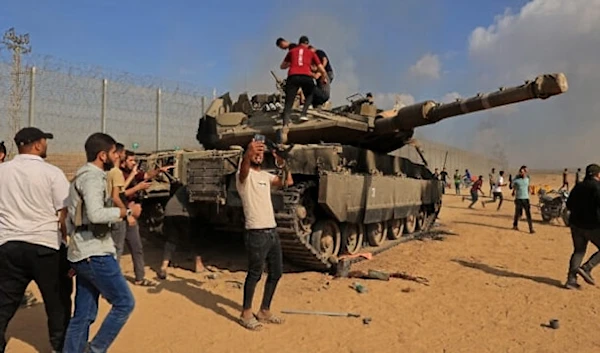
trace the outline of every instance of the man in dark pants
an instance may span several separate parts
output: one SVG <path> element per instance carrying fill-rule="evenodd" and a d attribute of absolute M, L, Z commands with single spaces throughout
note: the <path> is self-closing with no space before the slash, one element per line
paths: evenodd
<path fill-rule="evenodd" d="M 529 183 L 530 179 L 527 173 L 527 166 L 522 166 L 519 171 L 519 175 L 513 180 L 512 185 L 513 190 L 512 195 L 515 196 L 515 210 L 513 224 L 513 229 L 518 231 L 518 221 L 524 210 L 526 215 L 528 224 L 529 226 L 530 234 L 534 234 L 535 232 L 533 228 L 530 207 L 529 195 L 530 193 L 530 185 Z"/>
<path fill-rule="evenodd" d="M 562 185 L 559 189 L 559 191 L 563 189 L 563 188 L 568 191 L 569 189 L 568 174 L 568 170 L 569 169 L 565 168 L 562 175 L 563 175 L 563 181 Z"/>
<path fill-rule="evenodd" d="M 147 176 L 153 177 L 158 174 L 153 172 L 152 174 L 141 172 L 137 172 L 137 165 L 134 153 L 125 149 L 122 154 L 124 158 L 120 155 L 121 166 L 116 172 L 114 167 L 107 175 L 107 184 L 113 186 L 110 190 L 113 202 L 116 207 L 125 207 L 125 202 L 120 198 L 122 197 L 129 202 L 135 201 L 135 196 L 138 192 L 149 188 L 151 184 L 143 179 Z M 116 223 L 113 228 L 114 234 L 112 234 L 117 252 L 117 261 L 120 261 L 126 242 L 132 257 L 134 272 L 134 285 L 150 287 L 158 284 L 145 278 L 145 267 L 143 247 L 139 231 L 139 226 L 133 217 L 127 217 L 127 219 Z M 115 174 L 121 173 L 120 178 L 114 178 L 113 171 Z M 111 178 L 116 179 L 111 182 Z"/>
<path fill-rule="evenodd" d="M 164 221 L 163 228 L 166 239 L 161 267 L 158 273 L 159 279 L 166 279 L 169 264 L 178 245 L 182 245 L 180 244 L 187 240 L 192 251 L 194 256 L 194 272 L 199 273 L 205 271 L 199 251 L 198 237 L 194 236 L 191 227 L 191 222 L 190 218 L 195 214 L 189 204 L 188 188 L 185 186 L 180 186 L 167 203 L 164 212 Z"/>
<path fill-rule="evenodd" d="M 484 206 L 485 208 L 486 203 L 495 203 L 497 199 L 499 199 L 499 203 L 496 210 L 500 210 L 501 207 L 503 202 L 503 196 L 502 187 L 507 185 L 504 181 L 504 171 L 500 171 L 498 176 L 496 180 L 491 184 L 493 185 L 492 192 L 493 198 L 492 200 L 482 201 L 482 206 Z"/>
<path fill-rule="evenodd" d="M 442 193 L 445 194 L 445 190 L 448 185 L 448 175 L 445 166 L 440 174 L 440 179 L 442 182 Z"/>
<path fill-rule="evenodd" d="M 299 45 L 289 51 L 280 66 L 281 69 L 289 69 L 285 87 L 285 104 L 283 114 L 283 128 L 280 133 L 280 142 L 283 143 L 287 142 L 287 135 L 290 116 L 295 97 L 299 89 L 301 88 L 305 97 L 305 100 L 301 114 L 300 120 L 307 121 L 307 111 L 312 102 L 314 94 L 315 83 L 310 65 L 316 65 L 318 70 L 322 75 L 320 81 L 324 84 L 328 82 L 327 74 L 317 55 L 308 47 L 309 41 L 306 36 L 302 36 L 299 41 Z"/>
<path fill-rule="evenodd" d="M 0 164 L 0 174 L 2 178 L 0 185 L 0 241 L 0 352 L 4 352 L 6 345 L 5 333 L 9 322 L 18 308 L 28 285 L 33 279 L 40 290 L 46 310 L 50 342 L 54 353 L 62 351 L 71 310 L 71 301 L 72 281 L 68 276 L 68 267 L 65 247 L 61 240 L 66 240 L 65 220 L 67 200 L 69 192 L 69 183 L 64 174 L 60 169 L 44 161 L 47 151 L 47 140 L 53 138 L 52 134 L 45 133 L 36 128 L 29 127 L 19 131 L 14 139 L 20 153 L 11 161 Z"/>
<path fill-rule="evenodd" d="M 570 212 L 569 222 L 574 249 L 570 261 L 569 270 L 566 283 L 564 288 L 571 289 L 579 289 L 580 285 L 577 282 L 577 275 L 579 275 L 589 284 L 593 285 L 596 283 L 591 275 L 592 270 L 600 261 L 600 251 L 593 254 L 585 264 L 580 267 L 581 263 L 586 252 L 588 242 L 592 242 L 600 250 L 600 165 L 594 164 L 589 164 L 586 169 L 586 174 L 584 180 L 573 188 L 567 201 L 567 207 Z"/>
<path fill-rule="evenodd" d="M 275 323 L 280 324 L 284 321 L 270 312 L 270 306 L 278 282 L 282 274 L 282 252 L 279 236 L 276 231 L 276 224 L 273 207 L 271 200 L 271 187 L 289 186 L 294 183 L 290 172 L 284 180 L 280 177 L 261 170 L 264 157 L 265 146 L 263 142 L 253 140 L 248 146 L 236 176 L 236 187 L 242 201 L 245 219 L 245 241 L 248 258 L 248 271 L 244 286 L 243 309 L 239 321 L 242 326 L 251 330 L 256 330 L 262 328 L 260 322 Z M 254 315 L 252 311 L 252 303 L 256 285 L 262 273 L 266 261 L 268 268 L 268 276 L 266 281 L 262 303 L 259 311 Z M 274 155 L 278 159 L 277 166 L 285 166 L 284 161 Z"/>

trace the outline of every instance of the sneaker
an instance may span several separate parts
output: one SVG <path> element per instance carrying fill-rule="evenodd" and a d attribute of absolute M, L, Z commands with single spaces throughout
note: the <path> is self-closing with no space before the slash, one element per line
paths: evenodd
<path fill-rule="evenodd" d="M 574 280 L 569 280 L 565 283 L 564 288 L 567 289 L 571 290 L 574 289 L 579 289 L 582 287 Z"/>
<path fill-rule="evenodd" d="M 516 231 L 519 231 L 519 228 L 517 226 L 513 226 L 512 229 Z"/>
<path fill-rule="evenodd" d="M 299 120 L 302 121 L 307 121 L 309 120 L 308 117 L 303 115 L 304 116 L 300 116 Z"/>
<path fill-rule="evenodd" d="M 584 281 L 591 285 L 595 285 L 595 281 L 590 272 L 586 271 L 583 267 L 579 267 L 581 268 L 578 268 L 577 273 L 579 275 L 584 279 Z"/>
<path fill-rule="evenodd" d="M 530 229 L 530 234 L 535 234 L 535 231 L 532 229 Z"/>

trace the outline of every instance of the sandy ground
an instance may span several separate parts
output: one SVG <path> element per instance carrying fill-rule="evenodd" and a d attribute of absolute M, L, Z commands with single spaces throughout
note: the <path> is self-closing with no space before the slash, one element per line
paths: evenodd
<path fill-rule="evenodd" d="M 472 211 L 456 196 L 447 194 L 440 218 L 441 225 L 458 234 L 446 236 L 443 241 L 429 240 L 409 242 L 398 246 L 369 261 L 358 263 L 353 269 L 377 269 L 391 271 L 403 271 L 430 279 L 430 286 L 393 278 L 390 282 L 361 280 L 369 292 L 358 293 L 349 287 L 355 279 L 333 279 L 327 275 L 313 272 L 285 273 L 273 304 L 273 310 L 292 309 L 356 312 L 373 319 L 367 326 L 358 318 L 286 315 L 287 322 L 281 326 L 268 326 L 261 332 L 246 331 L 236 323 L 243 292 L 235 281 L 242 282 L 244 261 L 241 247 L 226 251 L 211 249 L 205 263 L 223 270 L 215 280 L 183 269 L 173 269 L 168 279 L 153 289 L 131 286 L 137 301 L 135 311 L 109 352 L 319 352 L 598 352 L 600 348 L 600 319 L 600 290 L 584 283 L 581 291 L 569 291 L 562 288 L 572 247 L 568 229 L 563 224 L 542 224 L 539 212 L 534 209 L 535 235 L 529 234 L 525 223 L 521 223 L 521 232 L 511 231 L 511 219 L 514 208 L 512 201 L 507 199 L 499 213 L 492 204 L 483 210 L 480 203 Z M 9 325 L 7 353 L 49 352 L 43 304 L 19 311 Z M 146 257 L 149 265 L 158 264 L 161 250 L 146 242 Z M 532 176 L 534 183 L 560 186 L 560 176 Z M 552 318 L 560 319 L 560 328 L 555 330 L 541 326 Z M 126 275 L 133 275 L 129 255 L 124 260 Z M 101 301 L 99 319 L 106 315 L 109 306 Z M 258 304 L 262 293 L 263 278 L 254 302 Z M 148 276 L 154 277 L 154 272 L 147 266 Z M 182 266 L 190 266 L 183 255 Z"/>

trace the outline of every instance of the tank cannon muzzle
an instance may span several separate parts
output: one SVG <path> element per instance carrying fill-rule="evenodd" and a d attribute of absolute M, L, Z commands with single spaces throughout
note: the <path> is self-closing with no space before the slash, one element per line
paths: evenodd
<path fill-rule="evenodd" d="M 400 108 L 393 116 L 389 111 L 379 114 L 375 122 L 375 133 L 384 133 L 399 130 L 410 130 L 417 127 L 436 123 L 447 118 L 516 103 L 523 101 L 535 99 L 545 99 L 568 91 L 568 82 L 564 73 L 538 75 L 533 81 L 526 81 L 523 85 L 500 89 L 491 93 L 481 94 L 465 99 L 458 99 L 454 102 L 442 104 L 430 100 Z"/>

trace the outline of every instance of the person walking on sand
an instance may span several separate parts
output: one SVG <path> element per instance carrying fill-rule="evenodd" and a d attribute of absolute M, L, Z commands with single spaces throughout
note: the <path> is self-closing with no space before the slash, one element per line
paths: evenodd
<path fill-rule="evenodd" d="M 496 179 L 497 179 L 495 171 L 495 168 L 492 168 L 490 173 L 488 175 L 489 188 L 489 193 L 490 197 L 492 197 Z"/>
<path fill-rule="evenodd" d="M 474 182 L 471 188 L 470 192 L 471 196 L 470 200 L 472 201 L 470 205 L 467 208 L 472 209 L 474 204 L 478 201 L 478 193 L 481 193 L 483 197 L 485 195 L 484 194 L 481 188 L 482 188 L 483 182 L 483 176 L 479 175 L 478 179 Z M 462 201 L 464 202 L 466 198 L 466 197 L 463 196 Z"/>
<path fill-rule="evenodd" d="M 493 188 L 492 190 L 493 194 L 493 198 L 492 200 L 482 201 L 482 206 L 485 207 L 486 203 L 495 203 L 497 199 L 499 199 L 499 203 L 497 207 L 497 211 L 500 210 L 501 206 L 503 202 L 503 196 L 502 187 L 507 185 L 504 181 L 504 171 L 500 171 L 498 176 L 496 180 L 493 184 Z"/>
<path fill-rule="evenodd" d="M 0 352 L 4 352 L 7 342 L 5 336 L 6 328 L 21 304 L 27 287 L 32 280 L 36 283 L 42 295 L 47 317 L 47 327 L 52 353 L 62 351 L 71 312 L 72 279 L 68 275 L 65 218 L 69 186 L 67 178 L 59 168 L 46 162 L 48 140 L 53 139 L 53 134 L 47 133 L 33 127 L 26 127 L 18 131 L 13 140 L 18 148 L 18 155 L 8 162 L 0 164 L 0 246 Z"/>
<path fill-rule="evenodd" d="M 522 166 L 519 170 L 519 174 L 514 178 L 512 185 L 513 189 L 512 196 L 515 196 L 515 210 L 513 224 L 513 230 L 518 230 L 518 221 L 524 210 L 526 215 L 528 224 L 529 226 L 530 234 L 534 234 L 535 232 L 533 228 L 532 221 L 529 196 L 530 192 L 530 179 L 527 173 L 527 166 Z"/>
<path fill-rule="evenodd" d="M 580 275 L 588 284 L 595 285 L 595 281 L 591 274 L 592 269 L 600 262 L 600 251 L 595 252 L 586 263 L 580 266 L 587 249 L 588 242 L 592 242 L 600 250 L 600 166 L 596 164 L 591 164 L 587 166 L 584 180 L 576 185 L 571 192 L 567 202 L 567 207 L 570 212 L 569 222 L 574 249 L 570 259 L 567 280 L 565 284 L 565 288 L 570 289 L 579 289 L 580 285 L 577 282 L 577 275 Z"/>
<path fill-rule="evenodd" d="M 116 250 L 111 234 L 111 225 L 121 221 L 127 217 L 139 218 L 142 206 L 133 202 L 121 207 L 110 207 L 110 196 L 107 190 L 106 175 L 119 161 L 119 156 L 116 150 L 116 141 L 109 135 L 102 133 L 94 133 L 85 141 L 85 148 L 87 163 L 78 170 L 69 190 L 68 211 L 66 223 L 71 239 L 68 250 L 68 259 L 76 274 L 75 309 L 67 330 L 63 353 L 106 352 L 110 347 L 129 318 L 135 306 L 135 300 L 116 259 Z M 99 328 L 94 338 L 88 342 L 90 326 L 96 319 L 98 312 L 98 301 L 100 294 L 108 301 L 112 307 Z"/>
<path fill-rule="evenodd" d="M 456 169 L 453 178 L 454 179 L 455 191 L 456 195 L 461 195 L 460 191 L 461 181 L 462 176 L 460 174 L 458 169 Z"/>
<path fill-rule="evenodd" d="M 236 175 L 236 187 L 241 199 L 245 218 L 245 232 L 244 236 L 248 259 L 248 269 L 243 292 L 243 308 L 239 322 L 244 327 L 251 330 L 259 330 L 262 326 L 260 322 L 280 324 L 284 322 L 282 318 L 278 317 L 271 313 L 270 307 L 278 282 L 282 275 L 282 250 L 279 236 L 276 230 L 276 225 L 271 197 L 271 187 L 289 186 L 293 184 L 292 174 L 288 172 L 285 179 L 260 169 L 264 160 L 265 143 L 253 139 L 249 144 Z M 268 275 L 265 285 L 262 303 L 256 315 L 252 311 L 252 302 L 256 286 L 261 277 L 266 262 L 268 270 Z M 276 160 L 276 165 L 285 168 L 285 162 L 273 153 Z"/>

